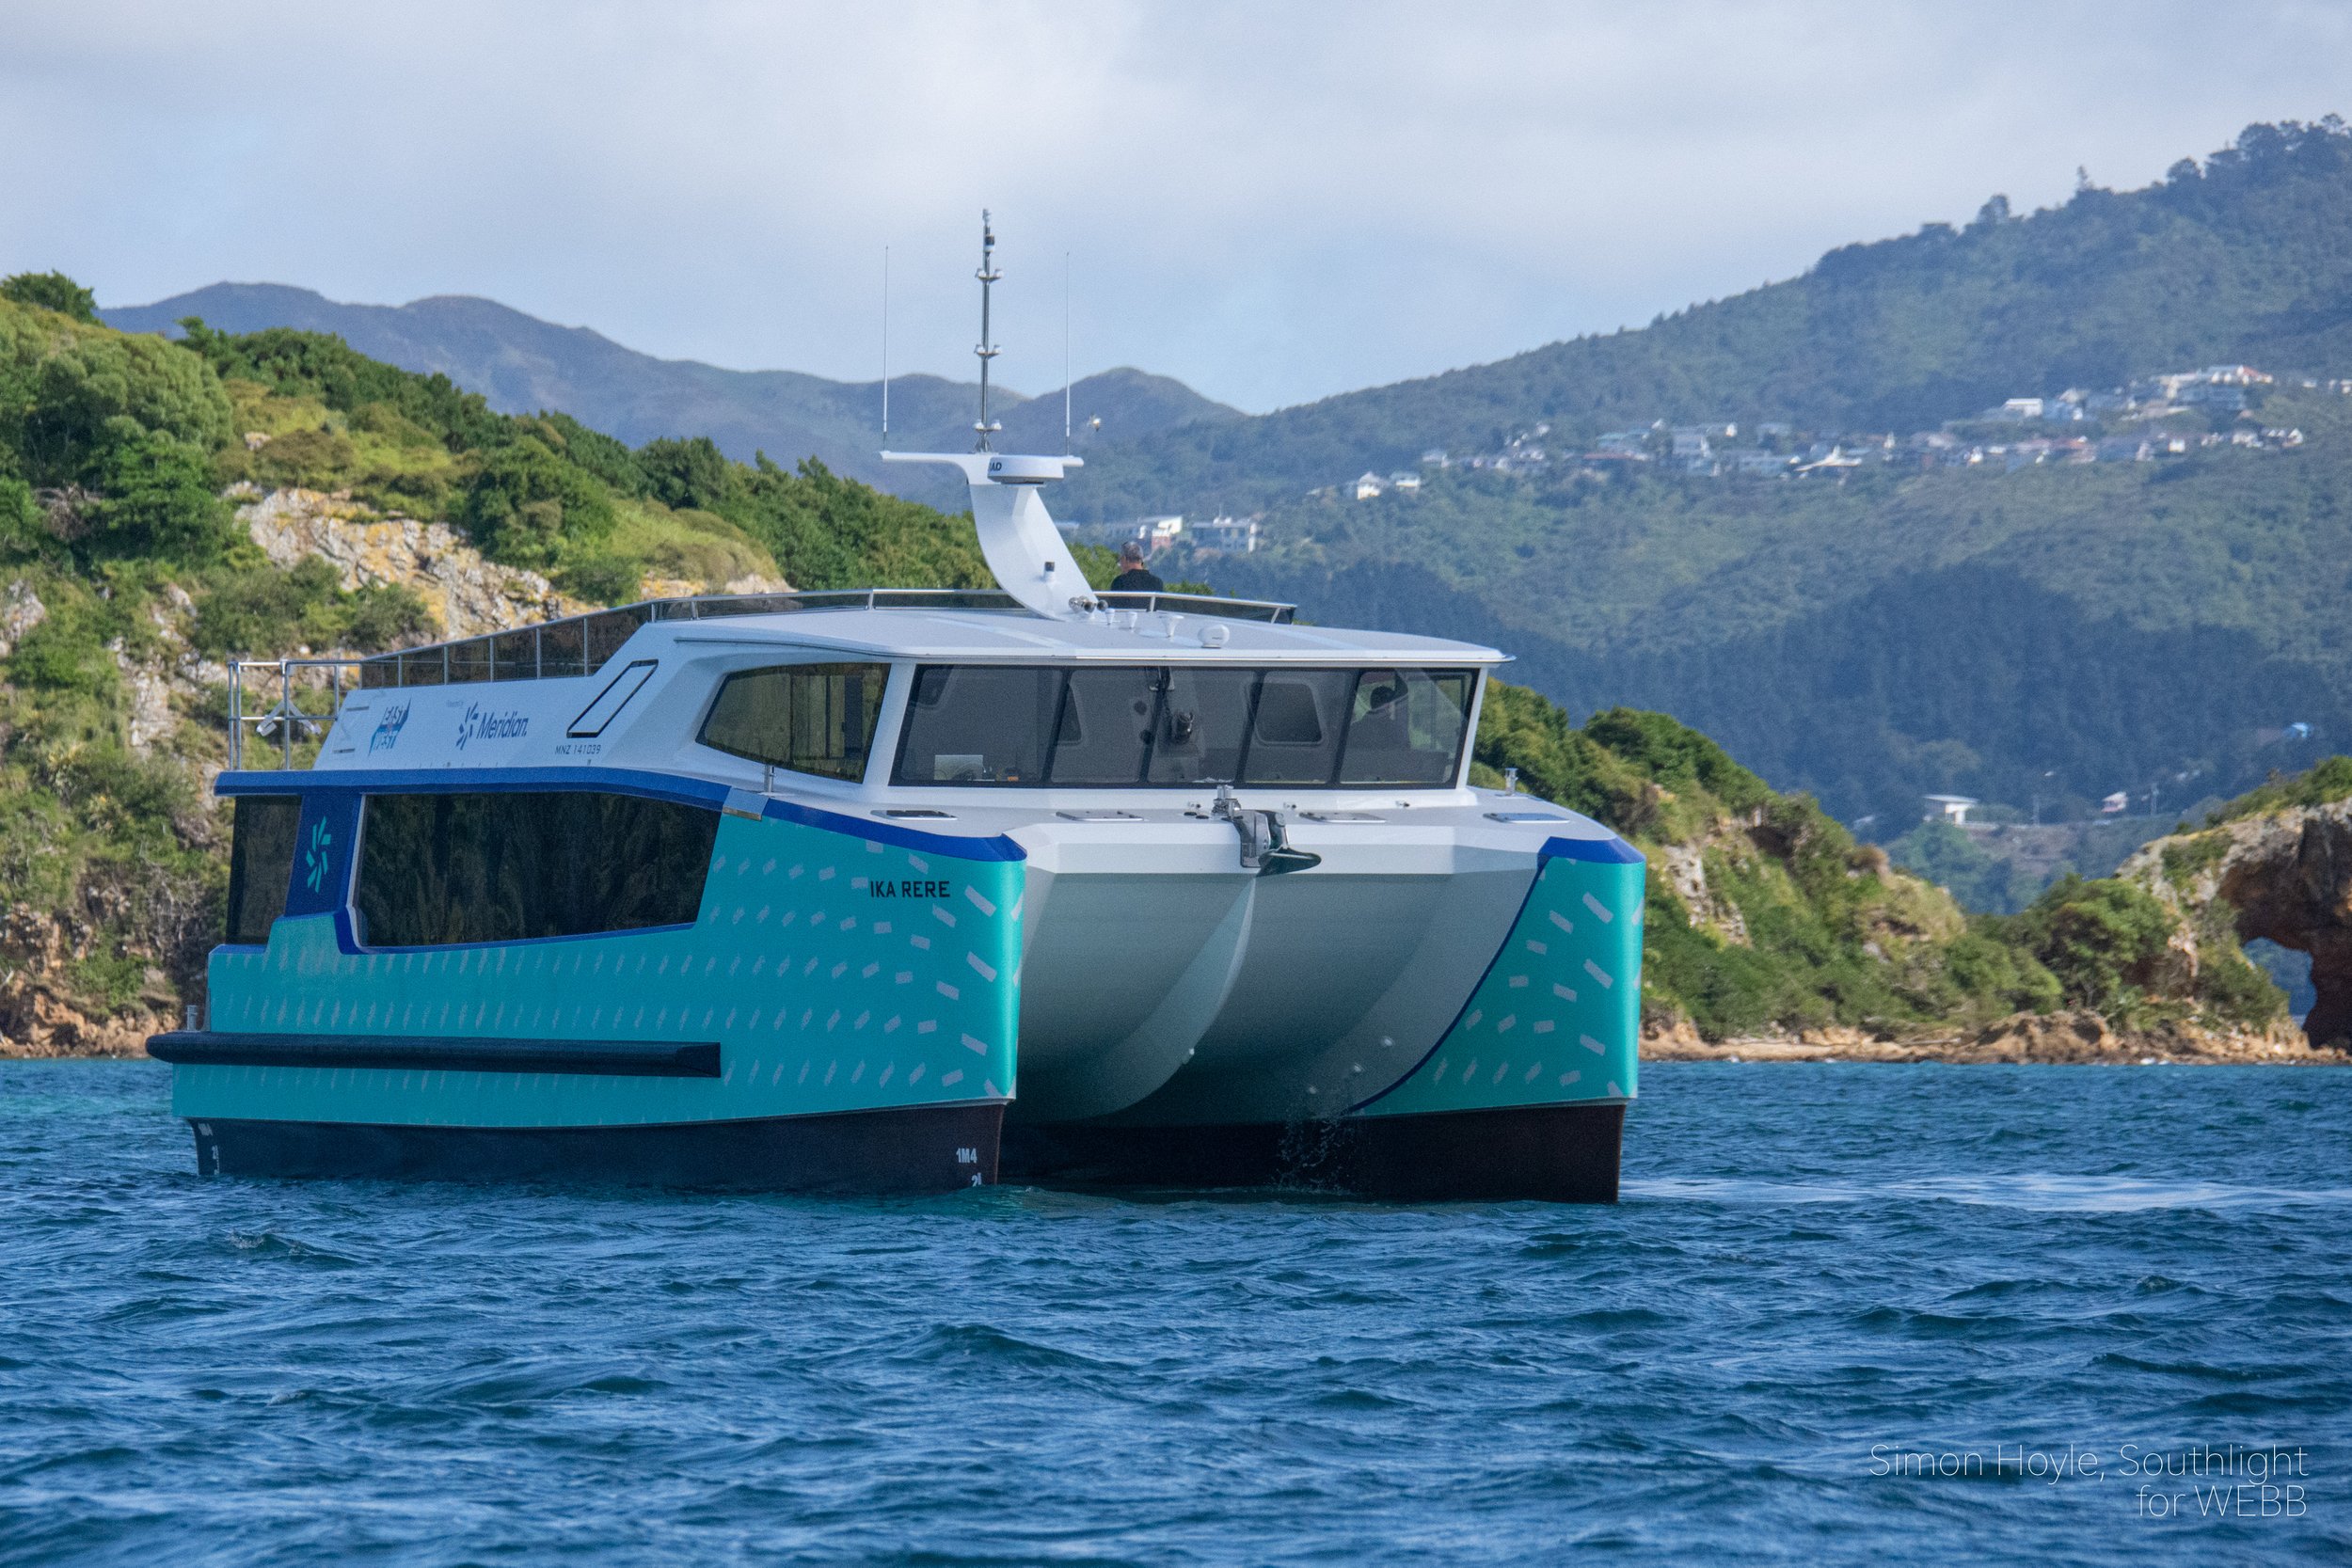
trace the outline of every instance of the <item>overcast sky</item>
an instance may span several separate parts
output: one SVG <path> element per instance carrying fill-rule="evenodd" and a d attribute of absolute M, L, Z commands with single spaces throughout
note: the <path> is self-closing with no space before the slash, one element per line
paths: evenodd
<path fill-rule="evenodd" d="M 1003 379 L 1034 393 L 1061 384 L 1064 253 L 1071 258 L 1077 373 L 1129 362 L 1254 411 L 1499 356 L 1800 273 L 1826 247 L 1967 217 L 1996 190 L 2023 209 L 2064 199 L 2082 166 L 2099 184 L 2131 187 L 2225 143 L 2248 121 L 2352 112 L 2352 8 L 2330 4 L 1946 6 L 1378 4 L 700 4 L 10 0 L 0 6 L 0 272 L 60 267 L 115 304 L 143 303 L 221 279 L 293 282 L 353 302 L 472 293 L 660 355 L 865 380 L 879 373 L 882 255 L 892 249 L 893 367 L 970 375 L 978 210 L 997 213 Z"/>

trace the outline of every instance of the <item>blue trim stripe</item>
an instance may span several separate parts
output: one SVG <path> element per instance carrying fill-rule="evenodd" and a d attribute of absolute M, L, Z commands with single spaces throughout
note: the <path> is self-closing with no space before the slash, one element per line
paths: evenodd
<path fill-rule="evenodd" d="M 627 795 L 719 809 L 727 801 L 730 786 L 704 780 L 629 769 L 581 768 L 372 769 L 223 771 L 215 781 L 215 794 L 225 797 L 253 794 L 345 794 L 522 792 L 555 788 Z M 901 847 L 980 862 L 1025 862 L 1025 850 L 1006 834 L 985 837 L 945 834 L 770 799 L 764 803 L 764 816 Z"/>
<path fill-rule="evenodd" d="M 1605 839 L 1575 839 L 1555 837 L 1548 840 L 1539 852 L 1539 858 L 1555 858 L 1609 863 L 1631 863 L 1643 862 L 1645 857 L 1621 838 L 1613 834 Z"/>

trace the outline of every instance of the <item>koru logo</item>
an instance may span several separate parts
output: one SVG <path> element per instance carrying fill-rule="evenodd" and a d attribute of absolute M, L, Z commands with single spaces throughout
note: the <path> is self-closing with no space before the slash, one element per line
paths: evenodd
<path fill-rule="evenodd" d="M 370 752 L 395 748 L 409 715 L 410 704 L 403 703 L 386 707 L 372 736 L 369 749 Z"/>
<path fill-rule="evenodd" d="M 314 895 L 323 890 L 331 861 L 332 835 L 324 820 L 314 821 L 304 855 L 304 863 L 307 871 L 306 884 Z"/>
<path fill-rule="evenodd" d="M 527 733 L 529 717 L 518 712 L 485 712 L 477 705 L 469 705 L 459 721 L 455 743 L 456 749 L 463 751 L 470 740 L 521 739 Z"/>

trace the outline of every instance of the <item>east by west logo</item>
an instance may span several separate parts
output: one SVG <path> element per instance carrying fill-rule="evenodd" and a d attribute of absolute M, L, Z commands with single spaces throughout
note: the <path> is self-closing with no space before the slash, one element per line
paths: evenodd
<path fill-rule="evenodd" d="M 518 739 L 527 735 L 529 717 L 518 712 L 485 712 L 477 705 L 469 705 L 460 720 L 455 743 L 457 749 L 463 751 L 471 740 Z"/>
<path fill-rule="evenodd" d="M 403 703 L 386 707 L 373 733 L 369 748 L 370 754 L 395 747 L 409 716 L 410 704 Z"/>

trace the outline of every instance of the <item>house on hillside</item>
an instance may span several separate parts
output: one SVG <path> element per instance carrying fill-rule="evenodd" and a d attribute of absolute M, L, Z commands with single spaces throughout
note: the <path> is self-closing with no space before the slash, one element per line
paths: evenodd
<path fill-rule="evenodd" d="M 1923 819 L 1929 821 L 1942 821 L 1956 826 L 1965 826 L 1968 811 L 1979 802 L 1974 798 L 1945 794 L 1928 794 L 1924 799 L 1929 808 Z"/>
<path fill-rule="evenodd" d="M 1617 431 L 1604 434 L 1597 439 L 1595 450 L 1597 454 L 1640 459 L 1648 456 L 1646 433 L 1635 431 Z"/>
<path fill-rule="evenodd" d="M 1675 427 L 1671 433 L 1671 455 L 1677 459 L 1706 458 L 1711 454 L 1711 449 L 1707 429 L 1699 426 Z"/>
<path fill-rule="evenodd" d="M 1180 514 L 1143 518 L 1137 526 L 1136 537 L 1148 555 L 1157 553 L 1175 545 L 1184 531 L 1184 519 Z"/>
<path fill-rule="evenodd" d="M 1239 519 L 1227 515 L 1220 515 L 1206 523 L 1196 525 L 1190 532 L 1195 549 L 1203 553 L 1225 554 L 1244 554 L 1253 552 L 1259 546 L 1262 520 L 1257 515 Z"/>
<path fill-rule="evenodd" d="M 1375 473 L 1366 471 L 1354 481 L 1351 489 L 1354 499 L 1366 500 L 1379 497 L 1385 488 L 1385 482 Z"/>
<path fill-rule="evenodd" d="M 1391 490 L 1404 494 L 1417 493 L 1422 484 L 1422 476 L 1416 471 L 1400 470 L 1390 475 L 1386 483 Z"/>

